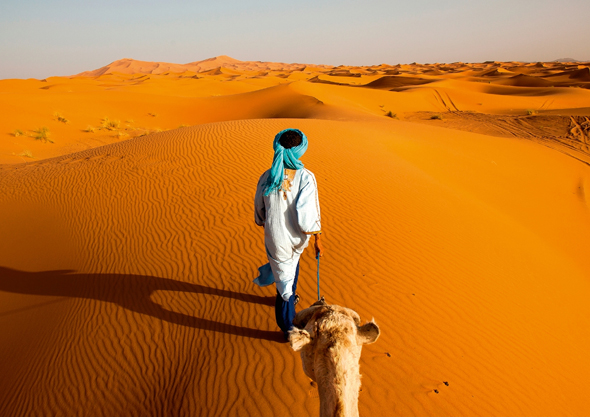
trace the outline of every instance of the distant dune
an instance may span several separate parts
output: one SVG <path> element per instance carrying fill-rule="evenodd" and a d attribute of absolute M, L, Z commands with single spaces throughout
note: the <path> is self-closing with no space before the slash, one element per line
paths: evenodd
<path fill-rule="evenodd" d="M 136 74 L 161 74 L 171 72 L 181 73 L 186 71 L 203 72 L 222 67 L 230 69 L 245 71 L 278 70 L 295 70 L 304 68 L 308 65 L 302 64 L 289 64 L 269 62 L 251 61 L 242 61 L 226 56 L 222 55 L 216 57 L 184 64 L 173 64 L 161 62 L 153 62 L 141 61 L 125 58 L 111 63 L 98 69 L 77 74 L 79 76 L 95 77 L 107 73 Z M 320 65 L 321 68 L 329 68 L 329 66 Z"/>
<path fill-rule="evenodd" d="M 556 62 L 567 63 L 571 62 L 573 63 L 590 62 L 590 60 L 583 61 L 574 59 L 572 58 L 561 58 L 553 61 L 551 62 Z"/>
<path fill-rule="evenodd" d="M 321 291 L 329 302 L 355 309 L 364 321 L 374 318 L 382 330 L 378 341 L 362 349 L 359 410 L 363 416 L 590 415 L 586 382 L 590 369 L 590 256 L 590 95 L 589 64 L 504 62 L 323 67 L 310 65 L 241 62 L 224 56 L 183 65 L 123 60 L 73 77 L 51 77 L 44 80 L 0 80 L 0 376 L 0 415 L 189 416 L 318 416 L 318 392 L 303 372 L 299 356 L 284 342 L 274 320 L 274 287 L 260 288 L 251 283 L 265 258 L 263 231 L 254 224 L 252 201 L 257 179 L 273 162 L 272 140 L 277 132 L 290 126 L 304 130 L 310 142 L 302 161 L 317 176 L 326 252 L 321 264 Z M 316 300 L 316 262 L 309 248 L 302 256 L 299 309 Z"/>
<path fill-rule="evenodd" d="M 394 115 L 399 120 L 433 124 L 449 128 L 510 137 L 525 137 L 563 150 L 579 157 L 578 152 L 587 152 L 585 119 L 573 120 L 569 116 L 584 117 L 589 114 L 590 64 L 499 62 L 474 63 L 381 65 L 361 67 L 309 65 L 243 61 L 224 56 L 184 64 L 120 60 L 98 69 L 70 77 L 53 77 L 43 80 L 0 80 L 0 108 L 5 116 L 0 121 L 0 163 L 14 163 L 62 155 L 159 131 L 212 122 L 258 118 L 305 118 L 366 120 Z M 525 123 L 536 131 L 531 135 L 520 119 L 534 114 L 546 116 L 545 120 L 532 119 Z M 48 139 L 33 139 L 44 126 L 48 131 Z M 430 118 L 440 113 L 448 113 L 442 123 Z M 551 133 L 540 135 L 538 125 L 547 127 Z M 500 119 L 488 115 L 509 115 Z"/>

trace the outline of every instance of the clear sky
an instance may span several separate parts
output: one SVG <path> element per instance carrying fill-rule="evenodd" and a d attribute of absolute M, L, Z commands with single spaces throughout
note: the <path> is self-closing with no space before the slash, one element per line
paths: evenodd
<path fill-rule="evenodd" d="M 287 1 L 239 0 L 193 1 L 109 0 L 96 1 L 74 0 L 0 0 L 0 78 L 42 78 L 53 75 L 69 75 L 98 68 L 121 58 L 180 63 L 186 63 L 226 54 L 240 60 L 247 60 L 340 65 L 363 65 L 408 63 L 504 61 L 548 61 L 560 58 L 590 59 L 590 0 L 355 0 L 309 0 Z"/>

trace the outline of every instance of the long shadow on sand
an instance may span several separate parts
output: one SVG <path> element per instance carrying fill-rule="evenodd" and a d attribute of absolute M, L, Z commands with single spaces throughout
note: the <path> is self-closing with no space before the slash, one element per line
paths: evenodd
<path fill-rule="evenodd" d="M 114 303 L 126 309 L 172 323 L 193 328 L 280 342 L 285 342 L 280 332 L 266 331 L 222 323 L 167 310 L 151 300 L 151 294 L 157 291 L 171 291 L 206 294 L 234 299 L 239 301 L 274 306 L 274 297 L 265 297 L 212 288 L 196 284 L 187 283 L 175 280 L 149 276 L 126 274 L 78 274 L 71 270 L 63 270 L 36 272 L 25 272 L 0 266 L 0 291 L 24 294 L 83 298 Z"/>

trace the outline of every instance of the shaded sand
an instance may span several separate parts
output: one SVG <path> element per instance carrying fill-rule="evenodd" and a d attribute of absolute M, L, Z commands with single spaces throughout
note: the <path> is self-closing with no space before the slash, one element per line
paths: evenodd
<path fill-rule="evenodd" d="M 590 99 L 585 63 L 464 63 L 331 67 L 243 62 L 219 56 L 188 68 L 174 64 L 122 60 L 87 75 L 39 80 L 0 80 L 0 171 L 0 415 L 295 415 L 318 415 L 319 398 L 302 371 L 300 357 L 283 342 L 274 322 L 274 287 L 259 288 L 250 283 L 265 260 L 262 231 L 253 223 L 253 194 L 259 175 L 271 166 L 273 135 L 288 126 L 303 129 L 311 145 L 302 160 L 319 180 L 326 253 L 322 263 L 322 291 L 328 302 L 355 309 L 365 321 L 374 316 L 382 331 L 379 342 L 364 347 L 361 360 L 362 388 L 359 399 L 360 415 L 590 415 L 585 383 L 590 370 L 590 260 L 587 248 L 590 225 Z M 303 255 L 299 288 L 302 309 L 316 300 L 315 261 L 310 250 Z M 46 124 L 54 143 L 34 139 L 26 133 Z M 102 127 L 104 116 L 120 125 Z"/>
<path fill-rule="evenodd" d="M 273 319 L 273 288 L 260 289 L 249 282 L 264 259 L 262 232 L 253 223 L 252 207 L 253 187 L 272 159 L 270 144 L 275 132 L 292 125 L 303 129 L 311 140 L 303 161 L 316 174 L 320 187 L 327 254 L 322 264 L 322 291 L 330 302 L 354 308 L 365 320 L 374 317 L 383 330 L 379 342 L 365 347 L 361 361 L 363 388 L 360 397 L 360 415 L 588 415 L 584 381 L 590 370 L 586 356 L 590 341 L 590 266 L 585 245 L 590 228 L 586 189 L 590 179 L 590 168 L 574 159 L 531 142 L 485 136 L 400 121 L 352 122 L 290 119 L 221 122 L 155 134 L 49 160 L 0 167 L 0 263 L 1 415 L 318 415 L 318 394 L 303 374 L 299 357 L 280 341 Z M 302 307 L 315 301 L 314 257 L 308 251 L 302 258 Z"/>

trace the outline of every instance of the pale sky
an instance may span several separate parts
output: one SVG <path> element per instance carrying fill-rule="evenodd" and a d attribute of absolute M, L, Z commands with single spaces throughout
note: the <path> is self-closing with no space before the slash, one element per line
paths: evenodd
<path fill-rule="evenodd" d="M 81 0 L 0 0 L 0 78 L 43 78 L 54 75 L 69 75 L 98 68 L 122 58 L 179 63 L 186 63 L 226 54 L 240 60 L 339 65 L 365 65 L 409 63 L 508 61 L 549 61 L 560 58 L 590 59 L 590 23 L 590 0 L 388 0 L 344 0 L 252 1 L 242 0 L 190 1 L 170 0 L 166 1 L 108 0 L 89 2 Z"/>

